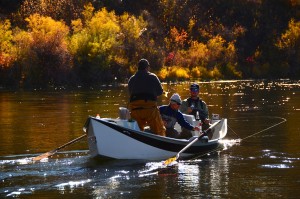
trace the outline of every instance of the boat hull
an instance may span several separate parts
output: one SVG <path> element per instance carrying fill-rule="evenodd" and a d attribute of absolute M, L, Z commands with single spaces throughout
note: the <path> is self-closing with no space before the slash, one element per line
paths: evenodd
<path fill-rule="evenodd" d="M 88 140 L 89 150 L 92 157 L 98 156 L 102 156 L 117 159 L 134 159 L 157 160 L 162 160 L 174 156 L 192 140 L 197 138 L 197 136 L 193 137 L 189 140 L 181 139 L 177 139 L 161 136 L 146 132 L 140 131 L 136 122 L 128 122 L 128 120 L 114 119 L 105 118 L 101 119 L 98 119 L 94 117 L 89 117 L 84 127 L 88 136 Z M 227 131 L 227 119 L 223 119 L 213 130 L 213 135 L 212 140 L 199 140 L 180 155 L 183 158 L 198 154 L 207 152 L 217 148 L 219 145 L 219 140 L 225 136 Z"/>

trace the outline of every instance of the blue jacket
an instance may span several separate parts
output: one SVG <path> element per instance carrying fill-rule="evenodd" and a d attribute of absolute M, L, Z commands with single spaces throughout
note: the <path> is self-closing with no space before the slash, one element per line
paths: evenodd
<path fill-rule="evenodd" d="M 174 110 L 168 105 L 164 105 L 159 107 L 160 113 L 162 116 L 163 120 L 168 117 L 171 118 L 172 121 L 170 121 L 170 126 L 165 127 L 168 128 L 174 128 L 175 123 L 174 121 L 178 122 L 180 126 L 185 128 L 189 130 L 193 130 L 194 127 L 189 123 L 186 121 L 182 113 L 178 110 Z"/>

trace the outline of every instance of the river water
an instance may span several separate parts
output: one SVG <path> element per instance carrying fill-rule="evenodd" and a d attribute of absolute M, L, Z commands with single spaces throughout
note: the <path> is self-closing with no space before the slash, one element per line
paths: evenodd
<path fill-rule="evenodd" d="M 228 134 L 223 143 L 223 148 L 200 157 L 180 162 L 170 168 L 161 168 L 162 162 L 133 161 L 94 159 L 89 156 L 86 139 L 81 140 L 65 148 L 51 157 L 38 162 L 32 162 L 31 158 L 56 148 L 82 135 L 82 128 L 88 116 L 98 114 L 102 117 L 118 117 L 118 108 L 122 106 L 126 107 L 128 96 L 126 86 L 114 86 L 104 85 L 101 89 L 96 89 L 67 91 L 59 89 L 52 91 L 0 91 L 0 133 L 1 137 L 0 152 L 0 198 L 8 198 L 12 197 L 23 198 L 108 198 L 299 198 L 300 192 L 300 129 L 299 125 L 300 117 L 300 81 L 280 80 L 276 81 L 237 81 L 201 82 L 201 97 L 209 106 L 210 114 L 217 113 L 224 118 L 228 118 Z M 159 104 L 167 104 L 169 97 L 176 91 L 184 98 L 189 95 L 189 82 L 164 84 L 165 95 L 161 97 Z"/>

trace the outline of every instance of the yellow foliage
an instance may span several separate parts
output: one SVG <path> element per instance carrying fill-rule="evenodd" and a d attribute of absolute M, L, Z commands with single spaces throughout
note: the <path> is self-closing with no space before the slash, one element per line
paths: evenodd
<path fill-rule="evenodd" d="M 192 18 L 190 20 L 189 19 L 188 30 L 191 34 L 193 28 L 194 28 L 196 23 L 196 19 Z"/>
<path fill-rule="evenodd" d="M 203 79 L 207 79 L 211 78 L 208 70 L 206 70 L 208 69 L 202 66 L 199 67 L 199 68 L 202 80 Z"/>
<path fill-rule="evenodd" d="M 84 5 L 84 9 L 82 13 L 84 17 L 84 20 L 87 21 L 91 20 L 91 19 L 93 16 L 95 8 L 93 6 L 91 2 L 87 3 L 89 4 Z"/>
<path fill-rule="evenodd" d="M 135 65 L 131 65 L 130 64 L 129 69 L 130 74 L 134 74 L 136 72 L 137 68 Z"/>
<path fill-rule="evenodd" d="M 191 76 L 194 78 L 200 78 L 201 74 L 202 74 L 201 71 L 200 67 L 196 67 L 192 68 L 191 72 Z"/>
<path fill-rule="evenodd" d="M 1 34 L 0 41 L 0 67 L 9 67 L 11 63 L 15 60 L 15 48 L 12 42 L 13 37 L 11 27 L 10 21 L 9 20 L 5 20 L 4 22 L 0 21 L 0 36 Z"/>
<path fill-rule="evenodd" d="M 188 37 L 187 32 L 183 30 L 180 32 L 178 31 L 176 27 L 172 27 L 174 28 L 171 28 L 170 33 L 171 31 L 171 37 L 176 44 L 180 46 L 183 46 Z"/>
<path fill-rule="evenodd" d="M 191 44 L 191 46 L 188 51 L 189 56 L 190 56 L 194 63 L 201 63 L 203 61 L 208 61 L 208 57 L 209 51 L 206 45 L 202 43 L 196 42 L 198 41 L 193 41 Z"/>
<path fill-rule="evenodd" d="M 90 46 L 92 54 L 93 53 L 102 53 L 106 52 L 110 49 L 118 45 L 117 36 L 120 31 L 120 28 L 118 24 L 118 19 L 114 12 L 109 12 L 104 8 L 100 11 L 96 12 L 89 22 L 87 27 L 90 35 L 91 35 Z"/>
<path fill-rule="evenodd" d="M 158 77 L 163 80 L 165 80 L 168 75 L 168 67 L 162 67 L 158 74 Z"/>
<path fill-rule="evenodd" d="M 223 44 L 224 46 L 225 41 L 222 37 L 218 35 L 219 36 L 216 36 L 210 39 L 207 44 L 207 48 L 208 48 L 210 53 L 210 57 L 216 59 L 214 58 L 219 58 L 222 54 L 223 48 Z"/>
<path fill-rule="evenodd" d="M 288 30 L 286 30 L 286 32 L 282 34 L 280 39 L 279 40 L 276 44 L 276 46 L 282 49 L 287 48 L 292 48 L 296 46 L 298 44 L 299 46 L 300 36 L 300 21 L 296 22 L 294 21 L 296 20 L 292 19 L 291 20 L 288 25 Z"/>
<path fill-rule="evenodd" d="M 142 17 L 137 18 L 133 16 L 128 14 L 129 13 L 124 13 L 124 14 L 120 16 L 120 24 L 122 31 L 126 38 L 131 38 L 136 39 L 140 37 L 143 33 L 143 32 L 147 30 L 146 28 L 147 24 L 143 19 Z"/>
<path fill-rule="evenodd" d="M 237 56 L 236 53 L 236 49 L 234 43 L 235 42 L 229 42 L 228 45 L 225 50 L 225 56 L 227 60 L 226 60 L 227 62 L 231 61 L 234 62 Z"/>
<path fill-rule="evenodd" d="M 158 76 L 162 79 L 171 79 L 175 80 L 182 79 L 188 79 L 190 77 L 189 72 L 189 70 L 183 67 L 177 66 L 174 66 L 170 67 L 163 67 L 160 71 Z"/>
<path fill-rule="evenodd" d="M 229 74 L 227 74 L 230 78 L 230 76 L 234 78 L 242 78 L 242 73 L 236 69 L 237 65 L 237 63 L 229 63 L 231 62 L 227 63 L 225 67 L 226 67 L 226 72 Z"/>
<path fill-rule="evenodd" d="M 105 9 L 102 9 L 94 14 L 89 21 L 86 21 L 87 26 L 83 27 L 82 30 L 73 34 L 71 38 L 70 49 L 74 53 L 81 49 L 81 51 L 85 51 L 91 56 L 97 56 L 98 53 L 104 53 L 118 44 L 116 39 L 119 32 L 120 32 L 120 28 L 118 24 L 118 19 L 114 12 L 109 12 Z M 79 24 L 79 22 L 74 22 L 74 24 Z"/>
<path fill-rule="evenodd" d="M 82 31 L 83 27 L 83 25 L 81 19 L 76 19 L 78 20 L 72 20 L 71 23 L 73 31 L 73 33 L 77 33 L 81 31 Z"/>
<path fill-rule="evenodd" d="M 29 58 L 28 53 L 30 47 L 34 40 L 33 39 L 32 35 L 26 31 L 18 29 L 19 30 L 15 30 L 14 39 L 15 44 L 16 44 L 17 49 L 18 61 L 19 59 L 21 63 L 22 61 L 20 60 L 24 60 Z"/>
<path fill-rule="evenodd" d="M 175 27 L 174 27 L 170 29 L 170 36 L 165 38 L 164 40 L 166 45 L 167 49 L 171 51 L 176 50 L 184 46 L 185 43 L 187 42 L 188 36 L 187 32 L 185 30 L 181 30 L 181 32 Z"/>
<path fill-rule="evenodd" d="M 12 41 L 12 34 L 11 25 L 9 20 L 5 20 L 4 22 L 0 21 L 0 36 L 1 34 L 0 41 L 0 47 L 1 51 L 4 50 L 7 44 L 11 39 Z"/>
<path fill-rule="evenodd" d="M 46 40 L 53 41 L 57 41 L 58 38 L 60 41 L 67 36 L 69 32 L 69 28 L 62 22 L 53 20 L 51 17 L 45 17 L 38 14 L 34 14 L 29 16 L 29 17 L 25 19 L 28 23 L 28 27 L 33 37 L 38 38 L 49 38 Z"/>
<path fill-rule="evenodd" d="M 79 49 L 81 49 L 81 51 L 85 51 L 86 47 L 86 45 L 88 42 L 89 38 L 87 30 L 83 29 L 83 30 L 72 35 L 70 39 L 69 46 L 70 52 L 75 55 L 76 54 L 78 53 Z M 79 57 L 78 57 L 79 59 L 81 58 Z"/>
<path fill-rule="evenodd" d="M 209 73 L 210 77 L 217 80 L 217 79 L 221 79 L 222 78 L 222 74 L 221 73 L 217 67 L 214 67 L 213 70 L 209 71 Z"/>
<path fill-rule="evenodd" d="M 72 20 L 78 18 L 81 11 L 84 6 L 83 6 L 86 1 L 66 0 L 22 0 L 21 3 L 20 10 L 19 8 L 19 13 L 22 18 L 25 18 L 31 15 L 35 14 L 39 14 L 42 16 L 47 16 L 53 18 L 51 19 L 59 20 L 63 20 L 67 23 L 69 24 Z"/>
<path fill-rule="evenodd" d="M 261 48 L 257 48 L 254 53 L 254 59 L 259 59 L 260 58 L 262 53 L 260 49 Z"/>

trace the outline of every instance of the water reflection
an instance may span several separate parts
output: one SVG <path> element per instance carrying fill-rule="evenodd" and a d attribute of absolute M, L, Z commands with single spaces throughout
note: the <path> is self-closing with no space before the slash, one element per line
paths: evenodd
<path fill-rule="evenodd" d="M 71 193 L 72 191 L 81 186 L 83 186 L 87 183 L 91 182 L 91 179 L 87 179 L 87 180 L 74 181 L 70 181 L 66 183 L 62 183 L 55 186 L 59 189 L 57 190 L 59 190 L 63 192 L 64 191 L 67 189 L 69 189 Z"/>
<path fill-rule="evenodd" d="M 86 141 L 79 142 L 67 148 L 63 151 L 41 162 L 32 163 L 31 158 L 53 149 L 82 135 L 82 127 L 88 115 L 94 115 L 98 113 L 103 117 L 118 117 L 118 106 L 127 106 L 127 87 L 104 87 L 98 90 L 82 91 L 36 92 L 0 92 L 0 133 L 1 137 L 0 154 L 0 197 L 49 198 L 71 197 L 90 198 L 229 198 L 299 198 L 300 153 L 299 149 L 300 89 L 299 81 L 279 80 L 281 81 L 247 81 L 205 82 L 201 83 L 201 96 L 209 105 L 210 113 L 218 113 L 223 117 L 228 118 L 228 125 L 234 132 L 229 129 L 227 139 L 222 142 L 224 148 L 211 153 L 188 161 L 180 161 L 165 171 L 161 162 L 137 162 L 102 160 L 94 160 L 89 157 Z M 172 84 L 164 84 L 164 88 L 168 93 L 160 98 L 159 104 L 167 104 L 170 96 L 175 92 L 179 92 L 183 99 L 189 95 L 189 82 Z M 262 133 L 255 134 L 281 121 L 284 117 L 288 122 L 267 130 Z"/>
<path fill-rule="evenodd" d="M 194 187 L 198 187 L 200 182 L 199 179 L 201 177 L 200 174 L 200 169 L 198 165 L 192 165 L 181 163 L 179 164 L 178 165 L 178 183 L 182 185 L 183 187 L 188 188 Z"/>
<path fill-rule="evenodd" d="M 268 150 L 263 150 L 262 153 L 263 153 L 261 157 L 258 157 L 264 159 L 269 159 L 270 164 L 262 164 L 261 166 L 262 168 L 277 169 L 285 169 L 294 168 L 294 164 L 293 166 L 294 161 L 300 160 L 300 158 L 295 158 L 289 157 L 289 155 L 285 153 L 279 153 L 274 151 Z"/>

